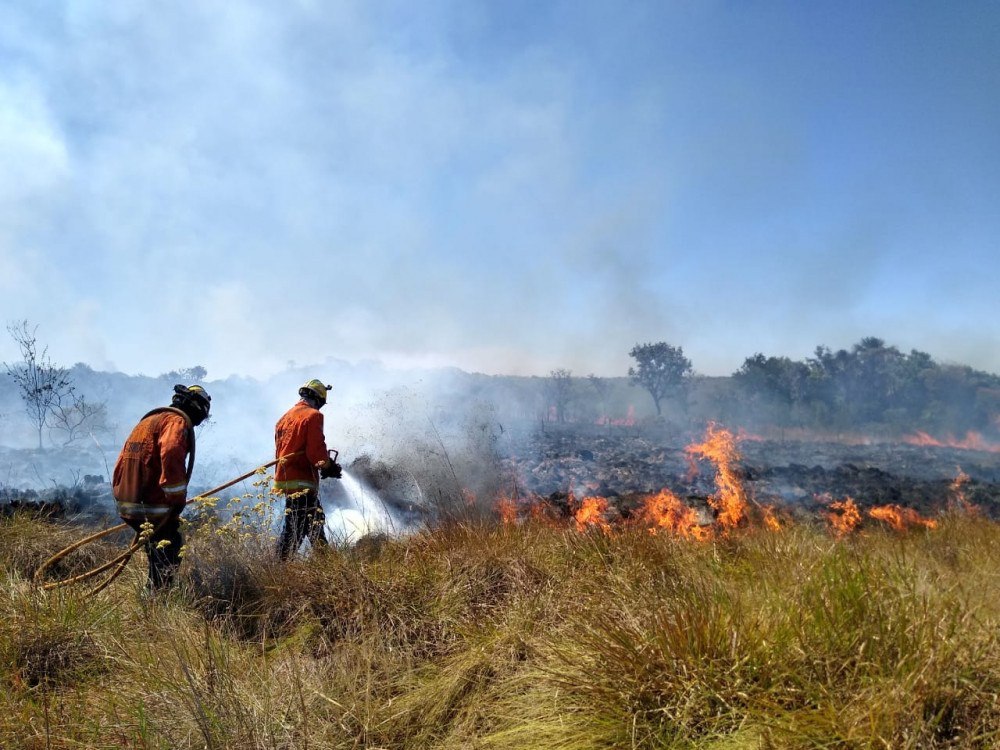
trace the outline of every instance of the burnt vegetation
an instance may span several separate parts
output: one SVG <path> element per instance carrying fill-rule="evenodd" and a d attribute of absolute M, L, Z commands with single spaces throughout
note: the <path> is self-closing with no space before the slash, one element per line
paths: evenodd
<path fill-rule="evenodd" d="M 940 750 L 1000 747 L 1000 584 L 994 572 L 1000 561 L 997 377 L 866 338 L 846 351 L 820 348 L 803 362 L 754 354 L 729 378 L 700 377 L 679 348 L 661 342 L 634 347 L 632 372 L 618 379 L 554 370 L 549 377 L 517 378 L 451 372 L 428 391 L 390 390 L 368 408 L 382 418 L 357 421 L 344 434 L 378 449 L 345 459 L 345 466 L 412 525 L 278 565 L 274 554 L 273 505 L 263 476 L 243 498 L 207 499 L 186 511 L 186 544 L 178 589 L 156 600 L 142 598 L 143 560 L 92 598 L 76 587 L 43 592 L 31 579 L 43 562 L 81 535 L 79 513 L 107 484 L 90 472 L 75 487 L 0 494 L 0 747 L 352 748 L 718 748 L 881 747 Z M 101 373 L 79 364 L 65 372 L 77 389 L 108 405 L 107 428 L 129 423 L 176 381 L 206 377 L 203 367 L 177 370 L 155 378 Z M 53 579 L 78 574 L 114 557 L 128 540 L 112 539 L 79 550 L 50 571 Z M 212 384 L 218 403 L 253 403 L 266 385 L 236 379 Z M 0 387 L 8 417 L 22 404 L 15 378 Z M 48 451 L 60 461 L 78 460 L 80 447 Z M 974 451 L 945 439 L 979 434 Z"/>

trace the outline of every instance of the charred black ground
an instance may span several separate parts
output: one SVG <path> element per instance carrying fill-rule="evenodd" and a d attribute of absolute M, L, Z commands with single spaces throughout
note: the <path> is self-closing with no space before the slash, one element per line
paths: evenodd
<path fill-rule="evenodd" d="M 1000 519 L 1000 453 L 890 442 L 850 443 L 830 439 L 769 440 L 745 437 L 738 440 L 738 471 L 753 501 L 778 506 L 795 515 L 811 515 L 823 510 L 831 500 L 853 499 L 861 509 L 891 503 L 915 509 L 923 515 L 933 515 L 947 508 L 956 499 L 956 479 L 961 476 L 961 496 L 989 517 Z M 561 514 L 569 514 L 569 496 L 599 495 L 608 499 L 611 511 L 627 517 L 641 495 L 668 489 L 698 506 L 714 492 L 714 467 L 706 460 L 693 462 L 684 448 L 703 439 L 703 433 L 633 427 L 602 427 L 571 425 L 550 425 L 516 434 L 507 431 L 497 446 L 497 484 L 503 495 L 544 500 Z M 84 521 L 99 519 L 113 510 L 109 486 L 101 475 L 85 475 L 74 487 L 55 486 L 39 491 L 0 486 L 0 513 L 28 510 L 55 517 L 72 517 Z M 462 477 L 448 477 L 436 486 L 421 477 L 418 497 L 412 468 L 362 456 L 353 461 L 349 469 L 378 493 L 380 499 L 412 520 L 429 518 L 422 506 L 442 497 L 461 494 Z M 478 497 L 479 506 L 492 508 L 492 497 Z M 327 499 L 337 502 L 337 488 L 332 488 Z"/>
<path fill-rule="evenodd" d="M 776 504 L 796 513 L 811 513 L 823 509 L 830 499 L 841 500 L 849 496 L 862 508 L 893 503 L 930 515 L 942 511 L 955 499 L 955 479 L 964 473 L 960 488 L 966 500 L 981 507 L 986 515 L 1000 519 L 1000 454 L 936 446 L 921 446 L 899 443 L 848 444 L 831 440 L 795 441 L 744 439 L 738 441 L 741 458 L 737 465 L 752 497 L 760 503 Z M 698 498 L 712 494 L 714 473 L 709 462 L 699 461 L 694 471 L 685 447 L 702 439 L 703 435 L 633 429 L 594 430 L 572 428 L 539 430 L 518 441 L 508 462 L 518 495 L 540 495 L 561 506 L 569 493 L 606 496 L 613 506 L 627 514 L 633 495 L 669 489 L 681 497 Z"/>

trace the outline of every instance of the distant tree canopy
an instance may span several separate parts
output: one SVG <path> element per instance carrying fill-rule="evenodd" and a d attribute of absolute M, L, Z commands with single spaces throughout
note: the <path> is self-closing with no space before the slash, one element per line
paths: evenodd
<path fill-rule="evenodd" d="M 566 421 L 566 410 L 572 399 L 573 387 L 573 379 L 571 370 L 561 368 L 550 371 L 547 387 L 548 395 L 555 410 L 556 421 L 562 423 Z"/>
<path fill-rule="evenodd" d="M 795 409 L 809 388 L 810 370 L 806 363 L 793 361 L 785 357 L 766 357 L 762 354 L 758 353 L 746 359 L 741 367 L 733 376 L 739 390 L 755 410 L 773 415 L 773 420 L 776 424 L 785 425 L 794 422 Z"/>
<path fill-rule="evenodd" d="M 190 384 L 198 382 L 204 381 L 207 375 L 207 370 L 201 365 L 174 370 L 164 373 L 159 376 L 161 379 L 181 381 L 186 384 Z"/>
<path fill-rule="evenodd" d="M 592 373 L 587 375 L 587 379 L 596 393 L 600 415 L 601 418 L 607 418 L 607 402 L 612 386 L 611 381 L 606 378 L 602 378 Z"/>
<path fill-rule="evenodd" d="M 649 392 L 653 400 L 658 415 L 662 415 L 661 401 L 667 394 L 680 392 L 693 371 L 691 363 L 684 355 L 681 347 L 676 347 L 664 342 L 635 345 L 628 355 L 636 360 L 636 365 L 628 369 L 628 375 L 632 384 L 641 386 Z"/>
<path fill-rule="evenodd" d="M 847 350 L 834 351 L 824 346 L 817 347 L 814 356 L 803 361 L 794 361 L 785 357 L 768 357 L 759 353 L 747 358 L 733 376 L 747 412 L 755 412 L 759 421 L 780 425 L 810 426 L 837 429 L 882 427 L 957 432 L 985 429 L 1000 412 L 1000 377 L 963 366 L 937 364 L 928 353 L 913 350 L 907 354 L 875 337 L 866 337 Z"/>

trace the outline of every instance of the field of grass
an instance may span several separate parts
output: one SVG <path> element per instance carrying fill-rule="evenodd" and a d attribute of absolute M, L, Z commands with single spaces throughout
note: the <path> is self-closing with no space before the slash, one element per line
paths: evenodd
<path fill-rule="evenodd" d="M 142 554 L 110 588 L 87 600 L 76 588 L 42 592 L 30 580 L 41 562 L 82 532 L 26 518 L 0 520 L 0 748 L 559 748 L 565 750 L 608 748 L 996 748 L 1000 740 L 1000 525 L 957 514 L 935 528 L 901 534 L 877 526 L 836 540 L 822 525 L 740 530 L 710 541 L 692 541 L 636 529 L 578 531 L 535 521 L 516 525 L 456 523 L 403 539 L 374 541 L 280 565 L 268 539 L 204 525 L 191 534 L 178 589 L 149 602 L 140 595 L 145 569 Z M 79 570 L 111 555 L 113 547 L 100 543 L 81 551 L 72 565 Z"/>

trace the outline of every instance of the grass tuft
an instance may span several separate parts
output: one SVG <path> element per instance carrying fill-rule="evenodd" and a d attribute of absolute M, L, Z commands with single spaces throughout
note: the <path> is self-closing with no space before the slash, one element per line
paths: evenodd
<path fill-rule="evenodd" d="M 143 555 L 111 587 L 91 599 L 75 588 L 44 593 L 29 581 L 35 565 L 76 537 L 78 532 L 38 520 L 18 518 L 0 521 L 0 747 L 284 748 L 498 748 L 762 750 L 766 748 L 993 748 L 1000 743 L 1000 526 L 956 515 L 942 519 L 938 528 L 901 534 L 874 529 L 844 540 L 804 524 L 774 532 L 747 529 L 710 542 L 695 542 L 633 529 L 585 531 L 541 521 L 502 527 L 466 520 L 404 538 L 372 540 L 352 549 L 335 548 L 279 565 L 271 538 L 254 528 L 218 527 L 208 515 L 190 528 L 178 589 L 150 601 L 140 594 L 145 574 Z M 117 548 L 107 543 L 67 563 L 67 570 L 107 558 Z"/>

